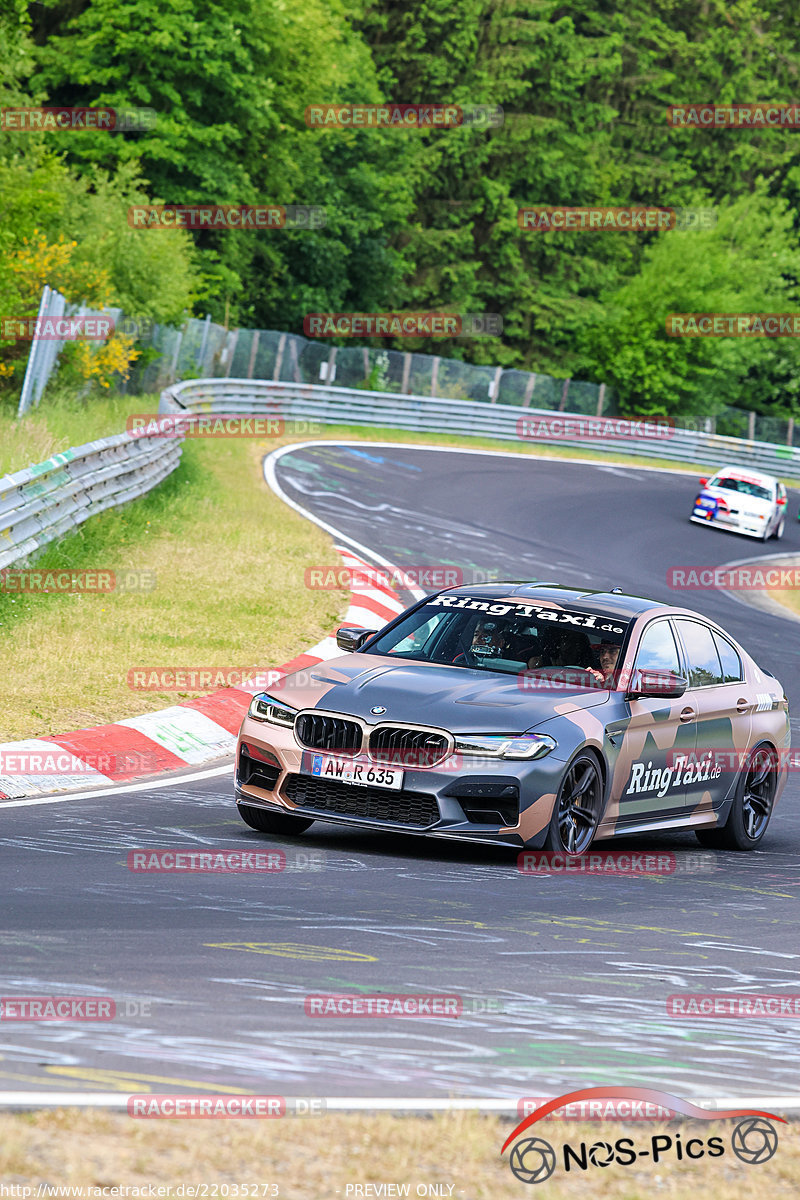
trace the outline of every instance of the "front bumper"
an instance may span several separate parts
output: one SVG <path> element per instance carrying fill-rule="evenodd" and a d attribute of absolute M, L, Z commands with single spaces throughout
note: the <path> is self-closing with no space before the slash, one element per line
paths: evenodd
<path fill-rule="evenodd" d="M 498 760 L 452 755 L 437 766 L 406 768 L 401 791 L 318 779 L 308 771 L 313 751 L 303 750 L 294 739 L 293 731 L 245 717 L 240 732 L 235 765 L 235 794 L 237 803 L 312 819 L 378 830 L 537 849 L 544 843 L 565 764 L 554 752 L 536 760 Z M 271 765 L 248 753 L 248 749 L 273 759 Z"/>
<path fill-rule="evenodd" d="M 702 516 L 693 512 L 690 517 L 691 521 L 705 526 L 762 539 L 765 528 L 769 526 L 769 521 L 759 521 L 757 526 L 752 523 L 744 524 L 742 519 L 738 517 L 725 518 Z"/>

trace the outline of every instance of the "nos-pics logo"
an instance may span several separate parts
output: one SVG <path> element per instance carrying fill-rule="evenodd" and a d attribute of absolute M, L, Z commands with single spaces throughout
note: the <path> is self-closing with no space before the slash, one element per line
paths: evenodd
<path fill-rule="evenodd" d="M 560 1164 L 565 1172 L 586 1171 L 611 1165 L 631 1166 L 640 1160 L 662 1163 L 667 1160 L 682 1161 L 722 1157 L 727 1151 L 722 1136 L 682 1138 L 680 1132 L 652 1134 L 649 1139 L 617 1138 L 613 1143 L 599 1139 L 593 1143 L 565 1144 L 558 1150 L 544 1138 L 533 1135 L 517 1140 L 537 1122 L 556 1111 L 571 1105 L 579 1107 L 590 1101 L 607 1100 L 603 1115 L 603 1120 L 625 1119 L 621 1112 L 617 1115 L 612 1100 L 624 1100 L 626 1114 L 630 1109 L 630 1102 L 657 1105 L 663 1110 L 705 1121 L 737 1119 L 730 1140 L 730 1151 L 741 1161 L 750 1165 L 762 1164 L 772 1158 L 778 1147 L 778 1135 L 772 1121 L 784 1123 L 784 1119 L 771 1113 L 747 1109 L 723 1110 L 707 1110 L 678 1097 L 653 1089 L 610 1087 L 583 1089 L 555 1098 L 540 1106 L 516 1127 L 503 1144 L 501 1154 L 514 1142 L 509 1159 L 510 1169 L 517 1179 L 526 1184 L 543 1183 L 552 1176 Z M 589 1111 L 594 1115 L 601 1107 L 594 1102 Z"/>

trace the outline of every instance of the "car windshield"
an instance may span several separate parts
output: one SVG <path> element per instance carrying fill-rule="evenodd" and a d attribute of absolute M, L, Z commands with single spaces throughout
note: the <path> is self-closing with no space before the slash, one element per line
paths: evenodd
<path fill-rule="evenodd" d="M 737 492 L 765 500 L 772 500 L 772 494 L 770 490 L 754 482 L 727 476 L 721 476 L 711 480 L 709 486 Z"/>
<path fill-rule="evenodd" d="M 393 629 L 373 641 L 366 652 L 431 663 L 452 665 L 507 674 L 569 667 L 599 671 L 605 679 L 615 669 L 629 621 L 611 616 L 533 603 L 490 600 L 453 595 L 439 595 L 411 613 Z"/>

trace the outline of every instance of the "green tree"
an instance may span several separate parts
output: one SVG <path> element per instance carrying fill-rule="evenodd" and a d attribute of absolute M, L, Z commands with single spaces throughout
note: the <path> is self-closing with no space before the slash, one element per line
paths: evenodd
<path fill-rule="evenodd" d="M 679 337 L 667 335 L 666 318 L 672 313 L 786 313 L 797 307 L 800 252 L 792 235 L 793 211 L 770 197 L 764 181 L 758 181 L 754 193 L 720 210 L 718 225 L 708 230 L 664 232 L 647 248 L 641 270 L 627 282 L 602 297 L 582 335 L 583 363 L 590 374 L 610 382 L 625 413 L 656 413 L 678 416 L 715 413 L 728 404 L 765 410 L 774 402 L 777 379 L 782 378 L 787 384 L 800 376 L 800 353 L 795 342 L 739 337 Z M 784 386 L 780 394 L 781 408 L 790 408 Z"/>

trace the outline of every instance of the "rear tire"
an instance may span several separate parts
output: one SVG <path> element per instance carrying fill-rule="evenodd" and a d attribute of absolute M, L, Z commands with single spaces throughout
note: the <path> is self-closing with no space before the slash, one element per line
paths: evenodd
<path fill-rule="evenodd" d="M 596 757 L 587 751 L 582 751 L 572 760 L 566 769 L 561 781 L 554 805 L 552 817 L 544 845 L 546 849 L 569 854 L 582 854 L 590 847 L 602 814 L 604 788 L 601 770 Z"/>
<path fill-rule="evenodd" d="M 248 826 L 261 832 L 290 835 L 304 833 L 313 823 L 313 819 L 296 817 L 286 814 L 269 812 L 265 810 L 246 805 L 240 804 L 238 808 L 240 816 Z"/>
<path fill-rule="evenodd" d="M 752 751 L 742 772 L 727 820 L 722 827 L 695 831 L 700 844 L 706 848 L 744 851 L 753 850 L 758 846 L 767 830 L 772 811 L 776 786 L 775 757 L 773 749 L 762 743 Z"/>
<path fill-rule="evenodd" d="M 785 520 L 785 516 L 782 516 L 774 535 L 777 540 L 780 540 L 783 536 L 784 532 Z"/>

